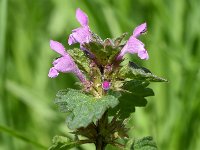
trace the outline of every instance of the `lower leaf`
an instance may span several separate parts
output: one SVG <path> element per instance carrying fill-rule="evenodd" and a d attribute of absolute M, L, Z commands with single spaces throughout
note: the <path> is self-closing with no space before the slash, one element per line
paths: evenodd
<path fill-rule="evenodd" d="M 66 89 L 68 90 L 63 90 L 58 92 L 56 96 L 55 102 L 59 107 L 62 113 L 63 112 L 67 112 L 67 116 L 66 121 L 67 124 L 70 129 L 76 129 L 82 127 L 87 127 L 91 122 L 96 121 L 101 118 L 105 111 L 110 108 L 114 108 L 118 103 L 118 99 L 115 97 L 111 95 L 104 96 L 98 99 L 90 95 L 86 95 L 86 94 L 78 90 L 70 89 Z"/>
<path fill-rule="evenodd" d="M 148 137 L 144 137 L 140 139 L 131 139 L 127 142 L 126 146 L 126 150 L 157 150 L 157 146 L 152 137 L 150 136 L 146 136 Z"/>
<path fill-rule="evenodd" d="M 55 136 L 53 139 L 53 145 L 47 150 L 66 150 L 71 148 L 76 147 L 82 144 L 88 143 L 92 143 L 91 141 L 87 140 L 82 140 L 74 141 L 70 141 L 72 140 L 68 138 L 63 136 Z"/>

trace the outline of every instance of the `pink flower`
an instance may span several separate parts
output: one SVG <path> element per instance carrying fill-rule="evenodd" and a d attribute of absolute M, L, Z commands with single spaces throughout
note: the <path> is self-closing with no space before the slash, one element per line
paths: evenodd
<path fill-rule="evenodd" d="M 121 60 L 126 53 L 136 54 L 137 53 L 140 58 L 143 59 L 148 59 L 149 57 L 147 52 L 145 48 L 144 49 L 144 44 L 139 40 L 136 38 L 138 37 L 142 34 L 146 32 L 147 30 L 147 28 L 146 23 L 144 23 L 135 28 L 135 31 L 134 29 L 133 34 L 129 39 L 126 44 L 122 49 L 120 53 L 117 57 L 117 60 Z"/>
<path fill-rule="evenodd" d="M 85 77 L 74 62 L 74 61 L 71 57 L 65 50 L 64 46 L 60 43 L 56 41 L 50 40 L 50 45 L 51 49 L 55 51 L 61 55 L 62 56 L 54 61 L 53 62 L 53 66 L 54 67 L 50 68 L 48 76 L 52 78 L 54 78 L 58 76 L 59 74 L 59 72 L 66 73 L 70 72 L 73 73 L 79 78 L 81 82 L 84 82 L 86 80 Z"/>
<path fill-rule="evenodd" d="M 82 26 L 73 30 L 72 31 L 72 35 L 71 33 L 68 40 L 68 44 L 71 45 L 75 43 L 81 43 L 79 44 L 87 43 L 89 42 L 92 36 L 90 29 L 88 25 L 88 17 L 79 7 L 76 11 L 76 17 L 78 21 L 81 25 Z"/>
<path fill-rule="evenodd" d="M 110 82 L 108 81 L 104 81 L 102 84 L 102 88 L 105 90 L 109 90 L 110 86 Z"/>

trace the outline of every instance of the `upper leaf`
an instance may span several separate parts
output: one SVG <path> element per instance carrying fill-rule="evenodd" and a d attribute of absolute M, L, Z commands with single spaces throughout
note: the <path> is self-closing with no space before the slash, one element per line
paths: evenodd
<path fill-rule="evenodd" d="M 99 43 L 99 42 L 92 41 L 88 43 L 86 43 L 82 46 L 85 48 L 89 51 L 94 55 L 94 59 L 95 61 L 98 65 L 102 65 L 104 66 L 108 64 L 110 64 L 114 61 L 116 57 L 119 53 L 121 49 L 119 47 L 115 47 L 111 39 L 106 39 L 103 43 Z"/>
<path fill-rule="evenodd" d="M 120 45 L 122 41 L 128 33 L 124 33 L 119 37 L 117 37 L 114 41 L 115 46 L 119 46 Z"/>
<path fill-rule="evenodd" d="M 118 103 L 118 99 L 111 95 L 108 95 L 101 98 L 97 99 L 90 95 L 85 94 L 80 91 L 72 89 L 68 89 L 66 90 L 62 90 L 57 93 L 56 97 L 55 102 L 59 107 L 61 112 L 68 112 L 67 116 L 66 121 L 67 124 L 70 129 L 76 129 L 82 127 L 86 127 L 92 122 L 97 120 L 101 118 L 104 113 L 108 108 L 112 108 L 116 106 Z"/>
<path fill-rule="evenodd" d="M 155 142 L 154 142 L 152 137 L 150 136 L 145 137 L 140 139 L 130 139 L 126 145 L 126 148 L 124 149 L 129 150 L 157 150 L 157 147 Z"/>
<path fill-rule="evenodd" d="M 120 78 L 124 78 L 124 79 L 128 78 L 131 79 L 144 81 L 155 82 L 167 82 L 167 80 L 163 78 L 157 76 L 153 74 L 147 69 L 143 67 L 141 67 L 136 64 L 132 62 L 129 62 L 129 64 L 124 66 L 120 69 L 119 74 L 118 74 Z"/>
<path fill-rule="evenodd" d="M 67 51 L 74 60 L 77 65 L 78 65 L 79 69 L 80 69 L 86 72 L 87 73 L 89 73 L 90 69 L 90 61 L 89 59 L 84 52 L 84 51 L 77 48 L 73 48 L 75 49 L 71 49 L 67 50 Z"/>
<path fill-rule="evenodd" d="M 142 107 L 146 106 L 147 102 L 148 101 L 144 98 L 148 96 L 153 96 L 154 94 L 153 90 L 147 87 L 149 84 L 149 82 L 133 80 L 125 83 L 123 87 L 124 91 L 125 92 L 121 92 L 121 96 L 119 99 L 119 105 L 118 105 L 113 109 L 109 112 L 113 115 L 118 111 L 120 110 L 120 118 L 124 119 L 129 117 L 131 113 L 132 113 L 135 111 L 135 107 Z"/>

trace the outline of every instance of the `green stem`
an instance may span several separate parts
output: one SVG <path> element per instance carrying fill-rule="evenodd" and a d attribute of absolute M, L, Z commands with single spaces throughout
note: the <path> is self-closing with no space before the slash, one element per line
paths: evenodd
<path fill-rule="evenodd" d="M 96 148 L 96 150 L 105 150 L 107 144 L 105 140 L 105 136 L 103 132 L 104 129 L 108 123 L 108 112 L 106 111 L 102 117 L 97 123 L 96 129 L 97 133 L 97 136 L 95 144 Z"/>
<path fill-rule="evenodd" d="M 105 150 L 105 148 L 107 144 L 106 145 L 103 141 L 103 138 L 101 137 L 99 137 L 96 142 L 96 150 Z"/>

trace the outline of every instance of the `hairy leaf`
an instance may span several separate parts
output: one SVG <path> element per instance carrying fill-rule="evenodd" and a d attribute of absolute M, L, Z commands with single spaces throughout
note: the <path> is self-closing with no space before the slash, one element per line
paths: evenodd
<path fill-rule="evenodd" d="M 167 80 L 163 78 L 157 76 L 151 73 L 150 70 L 147 69 L 143 67 L 141 67 L 136 64 L 132 62 L 129 62 L 129 64 L 125 66 L 122 67 L 119 72 L 119 78 L 123 78 L 125 79 L 127 78 L 135 80 L 147 81 L 152 82 L 167 82 Z"/>
<path fill-rule="evenodd" d="M 148 137 L 145 137 L 141 139 L 130 139 L 126 145 L 126 148 L 124 149 L 129 150 L 157 150 L 157 147 L 155 142 L 154 142 L 152 137 L 150 136 L 146 136 Z"/>
<path fill-rule="evenodd" d="M 114 109 L 110 110 L 111 115 L 113 115 L 118 111 L 120 111 L 120 118 L 124 119 L 129 117 L 131 113 L 135 112 L 135 107 L 142 107 L 146 106 L 147 102 L 148 101 L 144 98 L 148 96 L 153 96 L 154 94 L 153 90 L 147 87 L 149 84 L 149 82 L 140 81 L 132 80 L 133 81 L 126 82 L 123 87 L 124 91 L 125 90 L 122 94 L 121 92 L 121 97 L 119 97 L 119 105 L 117 105 Z"/>
<path fill-rule="evenodd" d="M 111 39 L 106 39 L 103 44 L 101 43 L 95 42 L 93 41 L 89 43 L 86 43 L 82 46 L 85 48 L 93 54 L 94 54 L 94 59 L 97 63 L 98 65 L 102 65 L 104 66 L 108 64 L 111 64 L 113 62 L 117 55 L 120 51 L 121 49 L 117 47 L 114 47 L 114 46 Z"/>
<path fill-rule="evenodd" d="M 59 107 L 61 112 L 67 112 L 67 116 L 66 121 L 67 124 L 70 129 L 76 129 L 82 127 L 86 127 L 92 122 L 97 120 L 101 118 L 101 117 L 108 108 L 112 108 L 116 106 L 118 103 L 118 99 L 111 95 L 108 95 L 101 98 L 97 99 L 90 95 L 87 95 L 78 90 L 70 89 L 66 89 L 68 90 L 62 90 L 57 93 L 56 97 L 55 102 Z"/>
<path fill-rule="evenodd" d="M 117 37 L 114 41 L 115 46 L 119 46 L 120 45 L 122 41 L 128 33 L 124 33 L 119 37 Z"/>
<path fill-rule="evenodd" d="M 87 57 L 85 52 L 84 54 L 84 51 L 77 48 L 73 48 L 75 49 L 71 49 L 67 50 L 67 51 L 74 60 L 77 65 L 78 65 L 79 69 L 80 69 L 86 72 L 87 73 L 89 73 L 90 69 L 90 61 L 88 57 Z"/>
<path fill-rule="evenodd" d="M 89 143 L 91 142 L 89 141 L 82 141 L 84 140 L 80 141 L 82 140 L 78 141 L 80 140 L 76 141 L 73 141 L 70 139 L 66 137 L 62 136 L 55 136 L 53 139 L 53 145 L 47 150 L 66 150 L 70 149 L 74 147 L 76 147 L 82 144 Z"/>

